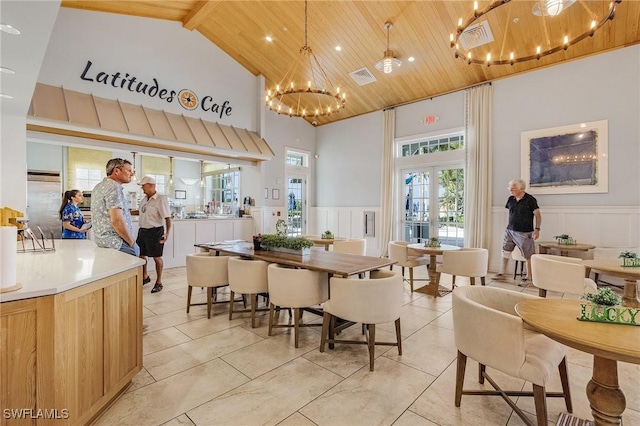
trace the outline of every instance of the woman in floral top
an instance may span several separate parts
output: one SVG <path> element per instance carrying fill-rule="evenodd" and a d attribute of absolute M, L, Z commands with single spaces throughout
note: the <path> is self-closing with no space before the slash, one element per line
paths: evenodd
<path fill-rule="evenodd" d="M 83 229 L 82 227 L 85 222 L 81 212 L 77 205 L 83 201 L 83 196 L 81 191 L 73 189 L 65 192 L 63 197 L 62 204 L 59 211 L 63 229 L 62 234 L 62 239 L 85 239 L 88 228 Z"/>

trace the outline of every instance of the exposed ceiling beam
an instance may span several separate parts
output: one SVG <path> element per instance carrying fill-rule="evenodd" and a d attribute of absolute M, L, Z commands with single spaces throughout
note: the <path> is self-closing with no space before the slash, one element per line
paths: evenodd
<path fill-rule="evenodd" d="M 219 1 L 199 1 L 193 9 L 182 19 L 183 27 L 191 31 L 198 27 L 207 17 L 221 2 Z"/>

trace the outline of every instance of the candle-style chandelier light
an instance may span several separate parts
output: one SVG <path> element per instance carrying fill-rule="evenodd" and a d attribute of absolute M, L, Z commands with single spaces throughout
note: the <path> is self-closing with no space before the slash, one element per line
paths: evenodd
<path fill-rule="evenodd" d="M 269 109 L 280 114 L 285 114 L 292 117 L 315 117 L 328 115 L 339 112 L 345 106 L 346 100 L 345 92 L 341 92 L 340 87 L 334 86 L 313 52 L 307 41 L 307 1 L 305 0 L 305 13 L 304 44 L 300 49 L 299 54 L 282 79 L 274 88 L 268 89 L 265 98 L 265 102 Z"/>
<path fill-rule="evenodd" d="M 492 0 L 481 8 L 478 1 L 473 1 L 473 9 L 466 19 L 459 18 L 456 31 L 450 35 L 450 44 L 454 51 L 455 57 L 465 60 L 468 64 L 491 65 L 508 65 L 533 60 L 562 51 L 592 35 L 615 17 L 616 6 L 623 0 L 613 0 L 609 3 L 599 1 L 579 0 L 542 0 L 531 2 L 508 0 Z M 523 12 L 525 6 L 530 7 L 529 11 Z M 571 11 L 567 10 L 571 6 Z"/>

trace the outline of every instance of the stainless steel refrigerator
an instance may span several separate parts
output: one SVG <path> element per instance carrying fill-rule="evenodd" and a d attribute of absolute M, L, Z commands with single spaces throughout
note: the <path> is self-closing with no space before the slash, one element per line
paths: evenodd
<path fill-rule="evenodd" d="M 47 238 L 51 238 L 52 233 L 54 238 L 61 239 L 62 224 L 59 215 L 59 210 L 62 198 L 62 186 L 60 172 L 35 170 L 28 170 L 27 175 L 27 212 L 28 226 L 40 237 L 37 226 L 41 228 Z"/>

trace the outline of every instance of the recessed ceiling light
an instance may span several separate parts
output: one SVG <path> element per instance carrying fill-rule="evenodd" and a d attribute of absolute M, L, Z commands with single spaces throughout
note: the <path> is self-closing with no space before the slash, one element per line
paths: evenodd
<path fill-rule="evenodd" d="M 0 67 L 0 72 L 11 75 L 15 74 L 15 71 L 9 68 L 5 67 Z"/>
<path fill-rule="evenodd" d="M 336 51 L 341 51 L 342 49 L 343 48 L 339 45 L 338 44 L 335 48 Z"/>
<path fill-rule="evenodd" d="M 267 42 L 272 42 L 273 40 L 271 36 L 266 36 L 265 38 Z"/>
<path fill-rule="evenodd" d="M 410 62 L 414 62 L 415 60 L 416 59 L 412 56 L 408 58 L 409 63 Z"/>
<path fill-rule="evenodd" d="M 0 93 L 0 98 L 11 99 L 13 99 L 13 96 L 2 93 Z"/>
<path fill-rule="evenodd" d="M 2 23 L 0 23 L 0 31 L 13 35 L 19 35 L 22 33 L 17 29 L 8 24 Z"/>

